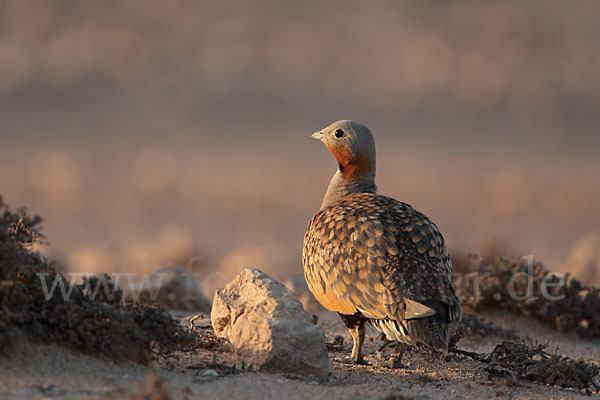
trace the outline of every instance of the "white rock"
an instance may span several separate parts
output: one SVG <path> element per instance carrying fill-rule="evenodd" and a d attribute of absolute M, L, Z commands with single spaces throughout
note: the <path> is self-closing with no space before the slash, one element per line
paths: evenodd
<path fill-rule="evenodd" d="M 212 324 L 216 335 L 225 338 L 231 342 L 246 365 L 250 365 L 256 370 L 279 372 L 299 378 L 310 380 L 326 381 L 330 373 L 330 366 L 323 329 L 311 323 L 311 317 L 303 308 L 296 296 L 282 284 L 257 269 L 249 268 L 243 271 L 231 282 L 215 293 L 211 315 Z"/>
<path fill-rule="evenodd" d="M 194 312 L 209 312 L 211 307 L 210 302 L 203 293 L 194 276 L 181 266 L 169 266 L 157 270 L 150 275 L 146 276 L 136 283 L 128 288 L 124 288 L 124 298 L 145 302 L 156 302 L 167 309 Z"/>

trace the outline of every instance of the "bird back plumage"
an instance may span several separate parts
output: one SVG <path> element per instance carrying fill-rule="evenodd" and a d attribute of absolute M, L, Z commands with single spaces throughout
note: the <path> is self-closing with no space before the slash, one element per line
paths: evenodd
<path fill-rule="evenodd" d="M 359 315 L 367 319 L 372 326 L 381 331 L 391 340 L 397 340 L 410 344 L 421 341 L 437 350 L 446 351 L 450 329 L 457 326 L 461 317 L 460 302 L 453 286 L 451 261 L 442 236 L 433 222 L 407 204 L 373 193 L 355 193 L 347 196 L 323 209 L 312 218 L 304 239 L 303 258 L 305 277 L 310 289 L 320 303 L 327 309 L 346 315 Z"/>

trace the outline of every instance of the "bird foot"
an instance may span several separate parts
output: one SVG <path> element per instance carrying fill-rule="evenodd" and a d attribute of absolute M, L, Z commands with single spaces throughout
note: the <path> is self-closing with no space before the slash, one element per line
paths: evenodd
<path fill-rule="evenodd" d="M 344 358 L 346 359 L 342 359 L 342 363 L 356 365 L 364 365 L 366 366 L 371 365 L 368 362 L 361 358 L 361 359 L 354 360 L 350 358 Z"/>
<path fill-rule="evenodd" d="M 402 364 L 401 359 L 393 357 L 390 357 L 390 358 L 381 364 L 381 366 L 391 369 L 409 369 L 409 367 L 403 363 Z"/>

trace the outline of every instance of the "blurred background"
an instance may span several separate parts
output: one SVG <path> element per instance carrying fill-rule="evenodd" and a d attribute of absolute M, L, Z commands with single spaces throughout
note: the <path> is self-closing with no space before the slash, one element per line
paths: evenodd
<path fill-rule="evenodd" d="M 301 272 L 301 244 L 307 224 L 318 208 L 336 164 L 322 144 L 309 138 L 311 133 L 340 118 L 354 119 L 372 128 L 378 147 L 378 183 L 380 192 L 411 204 L 437 222 L 455 259 L 460 261 L 469 250 L 518 255 L 532 254 L 550 270 L 569 271 L 589 282 L 599 282 L 600 246 L 600 2 L 594 1 L 378 1 L 237 1 L 217 2 L 176 0 L 164 1 L 1 0 L 0 9 L 0 193 L 13 208 L 22 205 L 43 216 L 49 244 L 42 250 L 73 272 L 120 271 L 146 273 L 168 263 L 189 264 L 206 276 L 201 282 L 206 291 L 222 285 L 246 266 L 256 266 L 280 279 Z"/>

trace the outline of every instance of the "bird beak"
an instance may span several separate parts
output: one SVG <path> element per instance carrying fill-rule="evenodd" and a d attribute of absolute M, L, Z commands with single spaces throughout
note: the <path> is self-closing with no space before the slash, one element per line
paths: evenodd
<path fill-rule="evenodd" d="M 318 140 L 322 140 L 323 138 L 323 134 L 319 131 L 314 133 L 310 136 L 313 138 Z"/>

